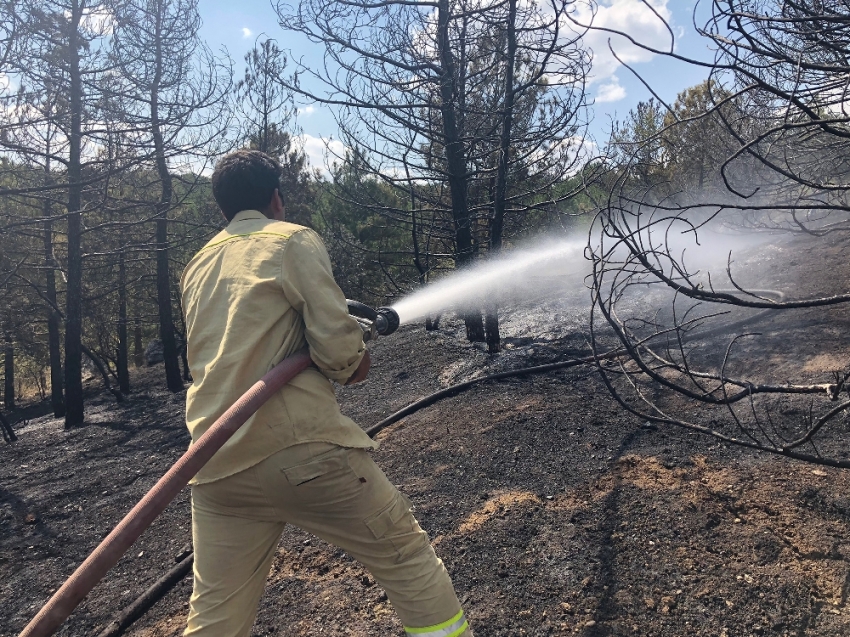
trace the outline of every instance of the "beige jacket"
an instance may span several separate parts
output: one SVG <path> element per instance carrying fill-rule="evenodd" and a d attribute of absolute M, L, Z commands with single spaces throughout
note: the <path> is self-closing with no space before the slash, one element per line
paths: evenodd
<path fill-rule="evenodd" d="M 348 314 L 344 296 L 334 280 L 329 258 L 320 238 L 312 230 L 289 223 L 270 220 L 257 211 L 240 211 L 228 226 L 195 255 L 184 270 L 180 286 L 187 328 L 189 366 L 195 383 L 187 391 L 186 419 L 193 443 L 255 382 L 280 361 L 307 345 L 316 368 L 306 369 L 261 407 L 192 480 L 193 484 L 212 482 L 252 467 L 280 450 L 299 443 L 324 441 L 351 448 L 374 448 L 378 446 L 355 423 L 340 412 L 330 380 L 344 382 L 355 372 L 365 352 L 360 326 Z"/>

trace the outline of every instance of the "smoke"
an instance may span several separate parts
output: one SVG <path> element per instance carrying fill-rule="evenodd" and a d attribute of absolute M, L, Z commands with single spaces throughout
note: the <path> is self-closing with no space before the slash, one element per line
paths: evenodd
<path fill-rule="evenodd" d="M 590 247 L 600 267 L 610 274 L 621 272 L 641 273 L 646 269 L 638 260 L 638 256 L 647 261 L 652 268 L 683 284 L 709 284 L 730 287 L 727 268 L 731 264 L 732 276 L 747 275 L 737 268 L 738 258 L 759 251 L 767 243 L 774 243 L 780 240 L 774 229 L 747 227 L 734 223 L 740 213 L 736 210 L 719 211 L 717 206 L 699 206 L 693 205 L 684 210 L 673 211 L 646 207 L 638 213 L 626 211 L 614 216 L 609 224 L 604 218 L 597 218 L 598 224 L 591 233 Z"/>

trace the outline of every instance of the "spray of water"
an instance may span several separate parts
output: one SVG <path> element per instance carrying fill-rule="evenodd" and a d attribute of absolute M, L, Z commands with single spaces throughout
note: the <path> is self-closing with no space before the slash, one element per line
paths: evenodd
<path fill-rule="evenodd" d="M 563 283 L 563 277 L 580 273 L 586 266 L 583 253 L 587 237 L 545 243 L 523 249 L 512 251 L 509 255 L 488 261 L 458 272 L 425 287 L 394 304 L 393 309 L 398 313 L 401 323 L 408 323 L 448 309 L 459 311 L 470 309 L 480 309 L 486 303 L 520 302 L 540 297 Z"/>

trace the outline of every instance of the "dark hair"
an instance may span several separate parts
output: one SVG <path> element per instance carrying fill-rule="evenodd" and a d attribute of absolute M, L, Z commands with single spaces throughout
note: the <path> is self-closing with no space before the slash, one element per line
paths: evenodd
<path fill-rule="evenodd" d="M 229 222 L 241 210 L 263 210 L 270 204 L 275 189 L 280 189 L 281 166 L 274 158 L 260 151 L 242 149 L 228 154 L 218 162 L 211 178 L 214 198 Z"/>

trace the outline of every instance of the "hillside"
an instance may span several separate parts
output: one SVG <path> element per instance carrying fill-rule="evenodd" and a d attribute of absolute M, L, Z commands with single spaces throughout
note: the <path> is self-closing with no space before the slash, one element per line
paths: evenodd
<path fill-rule="evenodd" d="M 376 461 L 415 503 L 417 516 L 447 565 L 477 636 L 557 635 L 716 636 L 777 635 L 833 636 L 850 633 L 850 473 L 721 446 L 695 434 L 646 426 L 617 407 L 591 367 L 487 383 L 414 414 L 380 434 Z M 19 443 L 0 451 L 0 637 L 15 636 L 46 598 L 182 452 L 189 440 L 182 423 L 183 396 L 164 392 L 160 369 L 140 370 L 133 378 L 135 391 L 122 406 L 93 388 L 85 428 L 64 432 L 60 420 L 34 416 L 17 429 Z M 338 391 L 343 409 L 365 427 L 435 389 L 482 372 L 565 359 L 585 353 L 583 290 L 577 287 L 538 310 L 516 309 L 505 320 L 507 350 L 494 361 L 461 338 L 462 324 L 448 316 L 437 333 L 411 325 L 373 345 L 374 368 L 366 384 Z M 254 635 L 309 636 L 402 635 L 401 627 L 378 586 L 347 556 L 291 527 L 284 533 L 254 630 Z M 185 491 L 79 608 L 61 635 L 92 635 L 171 566 L 191 540 L 188 498 Z M 128 632 L 138 637 L 163 637 L 181 634 L 191 585 L 188 577 Z M 847 351 L 847 331 L 840 326 L 835 352 Z"/>

